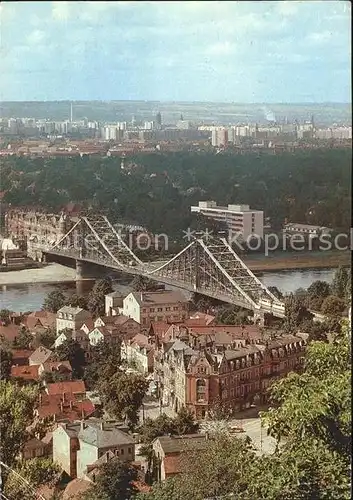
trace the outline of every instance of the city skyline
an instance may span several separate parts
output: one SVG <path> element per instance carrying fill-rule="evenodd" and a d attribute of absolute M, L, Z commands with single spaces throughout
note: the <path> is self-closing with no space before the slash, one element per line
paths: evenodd
<path fill-rule="evenodd" d="M 1 3 L 2 45 L 2 77 L 0 85 L 0 101 L 115 100 L 199 102 L 292 103 L 351 102 L 350 49 L 350 3 L 344 1 L 212 2 L 62 2 L 5 2 Z"/>

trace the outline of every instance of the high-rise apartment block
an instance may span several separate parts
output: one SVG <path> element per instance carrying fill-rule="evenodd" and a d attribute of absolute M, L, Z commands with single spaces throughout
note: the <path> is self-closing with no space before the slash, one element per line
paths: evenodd
<path fill-rule="evenodd" d="M 227 227 L 229 232 L 233 235 L 237 233 L 241 235 L 244 240 L 252 236 L 263 238 L 264 230 L 264 215 L 263 211 L 255 210 L 250 209 L 249 205 L 235 205 L 231 204 L 226 207 L 218 206 L 215 201 L 200 201 L 198 206 L 191 206 L 191 212 L 200 213 L 216 221 L 224 223 Z"/>

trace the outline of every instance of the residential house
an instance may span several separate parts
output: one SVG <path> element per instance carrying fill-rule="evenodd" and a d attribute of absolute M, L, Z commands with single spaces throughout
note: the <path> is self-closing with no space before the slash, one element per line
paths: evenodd
<path fill-rule="evenodd" d="M 91 421 L 83 422 L 78 435 L 79 443 L 79 449 L 77 453 L 77 476 L 81 477 L 85 474 L 88 465 L 92 464 L 98 460 L 102 455 L 108 451 L 112 451 L 123 461 L 133 461 L 135 457 L 135 443 L 133 437 L 119 429 L 120 423 L 108 422 L 101 419 L 95 421 L 92 419 Z"/>
<path fill-rule="evenodd" d="M 81 327 L 80 329 L 75 331 L 65 330 L 61 331 L 56 338 L 54 344 L 55 348 L 59 347 L 61 344 L 72 339 L 73 340 L 79 343 L 82 348 L 86 351 L 88 349 L 89 341 L 88 337 L 84 330 Z"/>
<path fill-rule="evenodd" d="M 69 361 L 51 361 L 41 364 L 38 368 L 38 375 L 40 376 L 46 373 L 53 373 L 60 374 L 61 378 L 69 381 L 72 377 L 72 369 L 71 365 Z"/>
<path fill-rule="evenodd" d="M 182 406 L 188 407 L 195 415 L 197 419 L 204 419 L 215 402 L 220 399 L 235 411 L 250 407 L 256 396 L 263 404 L 267 398 L 267 388 L 272 381 L 283 376 L 299 367 L 302 362 L 307 338 L 307 334 L 287 335 L 263 339 L 231 338 L 227 332 L 196 338 L 192 336 L 189 340 L 185 338 L 165 343 L 155 352 L 155 375 L 158 381 L 163 402 L 176 411 Z"/>
<path fill-rule="evenodd" d="M 125 425 L 115 421 L 105 421 L 101 419 L 91 418 L 70 424 L 66 423 L 60 423 L 53 433 L 53 460 L 61 466 L 71 478 L 84 478 L 87 473 L 90 466 L 103 456 L 106 452 L 111 451 L 123 461 L 133 461 L 135 457 L 135 444 L 133 438 L 127 434 L 127 429 Z"/>
<path fill-rule="evenodd" d="M 79 330 L 84 322 L 89 319 L 91 319 L 91 314 L 87 311 L 83 309 L 78 307 L 65 306 L 58 310 L 56 318 L 56 330 L 57 334 L 64 329 L 68 329 L 74 331 Z"/>
<path fill-rule="evenodd" d="M 77 400 L 85 398 L 86 394 L 86 389 L 85 384 L 83 380 L 69 380 L 71 381 L 66 381 L 53 383 L 49 383 L 45 384 L 45 392 L 49 395 L 60 395 L 69 394 L 73 396 Z"/>
<path fill-rule="evenodd" d="M 18 349 L 12 349 L 12 362 L 13 366 L 22 366 L 29 365 L 29 358 L 34 351 L 33 350 L 25 349 L 26 350 Z"/>
<path fill-rule="evenodd" d="M 46 362 L 55 360 L 54 359 L 54 355 L 53 351 L 50 350 L 43 346 L 39 346 L 30 356 L 28 359 L 29 359 L 29 365 L 41 365 Z"/>
<path fill-rule="evenodd" d="M 35 420 L 40 422 L 50 420 L 57 422 L 73 422 L 77 420 L 96 415 L 96 410 L 95 405 L 87 398 L 83 397 L 78 399 L 72 393 L 68 393 L 49 395 L 45 393 L 41 392 L 38 398 L 38 403 L 34 414 Z"/>
<path fill-rule="evenodd" d="M 142 334 L 138 334 L 130 340 L 124 341 L 122 343 L 122 358 L 127 360 L 128 363 L 134 363 L 137 369 L 143 373 L 149 373 L 153 372 L 154 356 L 154 347 L 152 343 L 150 338 Z"/>
<path fill-rule="evenodd" d="M 188 301 L 180 292 L 163 290 L 152 292 L 131 292 L 123 301 L 123 307 L 119 309 L 119 313 L 132 318 L 144 328 L 148 328 L 153 321 L 159 322 L 164 321 L 184 321 L 188 316 Z"/>
<path fill-rule="evenodd" d="M 48 456 L 48 449 L 46 444 L 42 441 L 34 437 L 25 443 L 25 444 L 21 451 L 20 455 L 21 459 L 26 460 L 35 458 L 46 457 Z"/>
<path fill-rule="evenodd" d="M 23 366 L 12 366 L 11 369 L 11 378 L 17 378 L 27 382 L 38 382 L 39 380 L 39 376 L 38 371 L 39 367 L 38 365 L 34 365 L 30 366 L 27 365 Z"/>
<path fill-rule="evenodd" d="M 114 316 L 118 314 L 119 314 L 118 309 L 123 306 L 123 298 L 120 292 L 116 291 L 115 291 L 105 295 L 105 312 L 106 316 Z"/>
<path fill-rule="evenodd" d="M 55 313 L 53 313 L 46 311 L 35 311 L 26 316 L 23 321 L 24 324 L 31 333 L 40 333 L 45 331 L 49 329 L 54 329 L 56 324 L 56 317 Z"/>
<path fill-rule="evenodd" d="M 12 344 L 17 336 L 21 328 L 17 325 L 11 323 L 7 325 L 6 326 L 1 324 L 0 325 L 0 344 L 4 341 L 8 343 Z"/>
<path fill-rule="evenodd" d="M 113 327 L 113 328 L 105 326 L 97 327 L 90 331 L 87 336 L 89 340 L 89 344 L 92 346 L 96 346 L 100 342 L 106 342 L 110 344 L 116 344 L 120 341 L 121 337 L 117 329 Z"/>
<path fill-rule="evenodd" d="M 190 435 L 176 436 L 171 435 L 158 437 L 152 442 L 153 458 L 156 473 L 158 481 L 163 481 L 168 478 L 183 472 L 184 468 L 183 461 L 183 454 L 189 451 L 196 451 L 201 452 L 207 444 L 208 435 L 204 434 L 188 434 Z"/>

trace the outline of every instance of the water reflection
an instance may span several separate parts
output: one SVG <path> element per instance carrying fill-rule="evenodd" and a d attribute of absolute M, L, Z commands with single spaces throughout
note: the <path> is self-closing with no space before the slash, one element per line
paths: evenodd
<path fill-rule="evenodd" d="M 22 312 L 27 311 L 40 310 L 45 297 L 50 291 L 59 290 L 68 295 L 74 293 L 87 294 L 94 284 L 94 280 L 86 280 L 79 283 L 59 283 L 57 284 L 49 283 L 14 285 L 3 285 L 0 290 L 0 309 L 6 308 L 12 310 Z M 284 293 L 293 292 L 299 288 L 308 288 L 313 281 L 320 280 L 331 282 L 335 271 L 334 269 L 315 270 L 291 271 L 265 273 L 258 278 L 267 286 L 275 286 Z M 129 293 L 130 287 L 122 282 L 114 281 L 114 288 L 124 294 Z"/>

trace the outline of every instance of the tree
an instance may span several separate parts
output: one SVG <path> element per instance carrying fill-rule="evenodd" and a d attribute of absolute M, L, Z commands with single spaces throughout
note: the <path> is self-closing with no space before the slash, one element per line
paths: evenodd
<path fill-rule="evenodd" d="M 99 473 L 97 474 L 96 481 L 87 492 L 83 493 L 82 500 L 94 500 L 98 499 L 103 500 L 127 500 L 133 497 L 136 491 L 133 483 L 137 478 L 137 469 L 131 466 L 130 464 L 121 462 L 118 458 L 113 458 L 99 467 Z"/>
<path fill-rule="evenodd" d="M 303 321 L 313 319 L 313 315 L 303 304 L 303 299 L 292 294 L 285 298 L 285 309 L 284 330 L 288 333 L 294 333 L 298 330 L 301 325 Z"/>
<path fill-rule="evenodd" d="M 142 375 L 136 374 L 127 374 L 121 371 L 117 371 L 110 379 L 101 380 L 98 387 L 98 390 L 102 397 L 103 403 L 107 412 L 112 416 L 118 418 L 124 418 L 132 428 L 138 423 L 139 417 L 138 412 L 148 389 L 149 383 Z"/>
<path fill-rule="evenodd" d="M 45 371 L 41 374 L 40 379 L 41 381 L 45 381 L 47 383 L 51 383 L 62 382 L 68 379 L 65 375 L 58 371 Z"/>
<path fill-rule="evenodd" d="M 151 491 L 147 493 L 140 493 L 136 496 L 136 500 L 190 500 L 190 494 L 186 493 L 187 496 L 184 496 L 184 489 L 181 480 L 180 476 L 174 476 L 176 477 L 171 477 L 162 482 L 154 483 Z"/>
<path fill-rule="evenodd" d="M 329 316 L 340 316 L 341 314 L 344 310 L 346 306 L 345 305 L 345 301 L 342 299 L 334 295 L 329 295 L 329 296 L 325 298 L 322 304 L 321 308 L 321 312 L 326 315 Z"/>
<path fill-rule="evenodd" d="M 5 326 L 7 326 L 10 322 L 10 311 L 7 309 L 1 309 L 0 312 L 0 322 Z"/>
<path fill-rule="evenodd" d="M 84 351 L 78 342 L 74 341 L 73 338 L 65 341 L 56 348 L 56 357 L 58 361 L 62 361 L 69 360 L 72 368 L 72 374 L 74 379 L 79 379 L 83 377 L 84 371 L 84 367 L 86 363 Z"/>
<path fill-rule="evenodd" d="M 308 346 L 305 360 L 304 373 L 300 374 L 291 374 L 273 384 L 270 389 L 272 408 L 262 416 L 269 427 L 269 432 L 280 442 L 284 437 L 286 445 L 300 446 L 305 442 L 314 446 L 321 444 L 331 453 L 338 453 L 344 460 L 349 458 L 351 439 L 351 395 L 350 380 L 351 358 L 347 327 L 343 333 L 337 335 L 332 343 L 313 342 Z"/>
<path fill-rule="evenodd" d="M 33 458 L 35 459 L 25 460 L 15 466 L 14 471 L 9 474 L 6 481 L 5 494 L 11 498 L 27 498 L 28 490 L 28 486 L 25 482 L 26 480 L 33 488 L 37 488 L 42 485 L 54 486 L 58 482 L 61 472 L 60 467 L 52 462 L 52 460 L 48 458 Z M 19 481 L 18 476 L 19 474 L 25 481 Z"/>
<path fill-rule="evenodd" d="M 283 293 L 275 286 L 269 286 L 268 289 L 275 297 L 281 300 L 283 299 Z"/>
<path fill-rule="evenodd" d="M 198 431 L 199 427 L 198 423 L 196 422 L 193 414 L 187 408 L 183 406 L 179 411 L 177 415 L 174 420 L 174 424 L 175 430 L 178 435 L 183 435 L 196 433 Z"/>
<path fill-rule="evenodd" d="M 27 428 L 33 421 L 33 414 L 38 393 L 38 389 L 31 386 L 20 386 L 16 383 L 2 380 L 0 383 L 0 433 L 1 437 L 0 444 L 0 460 L 11 467 L 15 462 L 18 455 L 29 436 Z"/>
<path fill-rule="evenodd" d="M 340 298 L 344 299 L 346 295 L 346 292 L 347 284 L 349 280 L 349 275 L 347 269 L 341 266 L 336 270 L 331 287 L 332 294 Z"/>
<path fill-rule="evenodd" d="M 147 291 L 156 291 L 161 289 L 161 285 L 160 285 L 156 282 L 146 277 L 142 276 L 136 276 L 131 283 L 131 286 L 133 290 L 138 292 Z"/>
<path fill-rule="evenodd" d="M 13 347 L 16 349 L 28 349 L 30 348 L 33 341 L 33 336 L 29 331 L 27 328 L 23 327 L 19 329 L 19 332 L 14 339 L 13 343 Z"/>
<path fill-rule="evenodd" d="M 73 307 L 78 307 L 82 309 L 87 310 L 88 308 L 88 302 L 87 298 L 81 295 L 73 294 L 67 299 L 66 304 L 67 305 Z"/>
<path fill-rule="evenodd" d="M 59 290 L 55 290 L 53 291 L 48 293 L 45 299 L 43 304 L 42 309 L 47 311 L 50 312 L 55 313 L 64 306 L 66 302 L 66 298 L 64 294 L 60 291 Z"/>
<path fill-rule="evenodd" d="M 308 287 L 307 292 L 310 298 L 310 299 L 315 298 L 323 298 L 327 297 L 330 293 L 330 286 L 327 282 L 318 280 L 316 281 L 315 281 Z"/>
<path fill-rule="evenodd" d="M 36 336 L 36 342 L 39 347 L 41 345 L 49 349 L 51 349 L 53 346 L 55 342 L 56 338 L 56 334 L 55 330 L 49 329 L 49 328 L 43 332 L 38 333 Z"/>
<path fill-rule="evenodd" d="M 12 353 L 9 349 L 5 349 L 4 347 L 0 345 L 0 380 L 6 380 L 10 377 L 12 362 Z"/>
<path fill-rule="evenodd" d="M 110 278 L 106 278 L 97 280 L 91 291 L 88 298 L 87 307 L 94 317 L 98 317 L 104 315 L 105 311 L 105 296 L 113 291 L 112 287 L 112 283 Z"/>
<path fill-rule="evenodd" d="M 121 362 L 121 355 L 120 342 L 115 344 L 111 344 L 102 340 L 101 342 L 91 348 L 91 356 L 90 363 L 85 368 L 84 379 L 88 387 L 93 388 L 98 384 L 100 380 L 109 380 L 119 369 Z"/>

